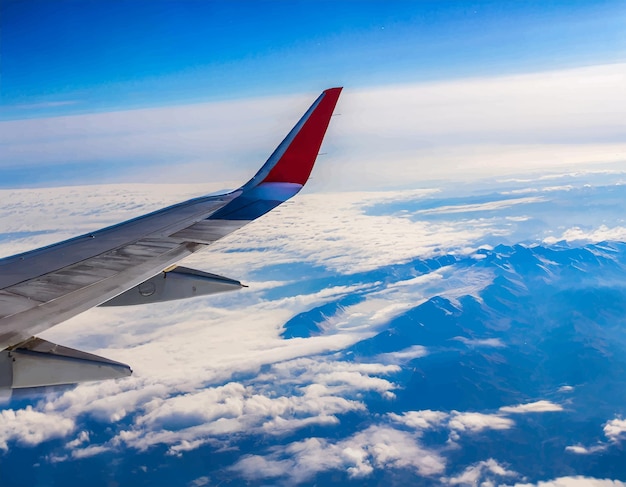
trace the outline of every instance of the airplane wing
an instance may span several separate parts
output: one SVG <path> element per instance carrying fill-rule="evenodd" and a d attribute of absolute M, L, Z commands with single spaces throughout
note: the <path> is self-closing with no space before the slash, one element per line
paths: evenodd
<path fill-rule="evenodd" d="M 62 384 L 129 375 L 131 371 L 127 365 L 51 343 L 34 336 L 39 333 L 95 306 L 121 306 L 171 300 L 242 288 L 239 281 L 175 265 L 180 261 L 266 213 L 296 194 L 308 179 L 342 88 L 331 88 L 321 94 L 253 178 L 239 189 L 226 194 L 195 198 L 107 228 L 52 245 L 6 258 L 0 260 L 0 387 L 15 388 Z"/>

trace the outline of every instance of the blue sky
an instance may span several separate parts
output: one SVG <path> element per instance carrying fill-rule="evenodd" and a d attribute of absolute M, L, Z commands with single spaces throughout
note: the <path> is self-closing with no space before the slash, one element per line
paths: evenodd
<path fill-rule="evenodd" d="M 222 188 L 234 187 L 254 173 L 323 88 L 345 86 L 324 150 L 330 155 L 313 175 L 313 189 L 385 190 L 424 187 L 432 180 L 474 178 L 535 170 L 568 169 L 620 163 L 626 158 L 624 86 L 626 74 L 626 5 L 617 1 L 432 1 L 252 2 L 170 1 L 7 1 L 1 3 L 0 188 L 131 182 L 180 183 L 223 182 Z"/>
<path fill-rule="evenodd" d="M 404 2 L 396 1 L 340 2 L 320 1 L 278 2 L 144 1 L 118 2 L 36 0 L 27 2 L 9 0 L 1 3 L 2 43 L 2 118 L 9 119 L 121 109 L 314 91 L 339 84 L 351 88 L 428 80 L 535 71 L 623 61 L 626 56 L 626 8 L 621 1 L 512 1 Z"/>

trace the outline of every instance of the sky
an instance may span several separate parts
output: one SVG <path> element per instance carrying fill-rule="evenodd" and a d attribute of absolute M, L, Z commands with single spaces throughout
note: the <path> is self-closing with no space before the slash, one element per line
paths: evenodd
<path fill-rule="evenodd" d="M 625 63 L 626 53 L 626 7 L 619 1 L 523 2 L 512 1 L 452 2 L 184 2 L 8 1 L 1 4 L 0 166 L 2 187 L 121 182 L 233 182 L 245 180 L 265 159 L 320 91 L 333 85 L 346 87 L 327 142 L 334 158 L 332 174 L 317 173 L 318 189 L 386 189 L 413 186 L 434 179 L 482 177 L 497 173 L 580 165 L 612 164 L 624 160 Z M 396 167 L 380 170 L 392 156 Z M 409 174 L 398 175 L 403 167 L 410 167 Z"/>
<path fill-rule="evenodd" d="M 52 113 L 93 111 L 206 100 L 220 100 L 263 95 L 282 95 L 319 90 L 336 85 L 358 88 L 417 81 L 525 72 L 623 61 L 626 44 L 622 28 L 626 15 L 623 3 L 616 1 L 519 2 L 515 1 L 317 2 L 252 2 L 170 1 L 99 2 L 95 1 L 25 2 L 8 0 L 2 5 L 2 103 L 8 117 L 17 117 L 21 108 L 27 116 L 38 104 L 51 103 Z"/>

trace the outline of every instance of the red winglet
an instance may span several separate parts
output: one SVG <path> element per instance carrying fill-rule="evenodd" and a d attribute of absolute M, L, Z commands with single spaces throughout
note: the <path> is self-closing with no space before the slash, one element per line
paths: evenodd
<path fill-rule="evenodd" d="M 263 180 L 263 182 L 284 182 L 304 185 L 308 179 L 311 172 L 342 88 L 338 87 L 325 90 L 318 104 L 301 127 L 282 156 Z"/>

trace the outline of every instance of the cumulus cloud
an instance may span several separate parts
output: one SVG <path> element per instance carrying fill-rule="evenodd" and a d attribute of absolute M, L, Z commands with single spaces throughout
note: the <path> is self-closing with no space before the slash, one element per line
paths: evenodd
<path fill-rule="evenodd" d="M 453 411 L 448 425 L 450 429 L 456 432 L 479 432 L 487 429 L 502 430 L 506 430 L 512 428 L 515 424 L 513 420 L 494 414 L 486 414 L 475 412 L 463 412 Z"/>
<path fill-rule="evenodd" d="M 31 406 L 27 406 L 26 408 L 18 410 L 8 409 L 0 411 L 0 449 L 7 451 L 9 448 L 9 443 L 15 441 L 21 445 L 31 447 L 52 439 L 65 437 L 71 433 L 75 428 L 75 422 L 71 419 L 58 414 L 47 414 L 36 410 Z"/>
<path fill-rule="evenodd" d="M 502 482 L 499 479 L 510 477 L 518 477 L 517 473 L 507 469 L 492 458 L 476 463 L 468 467 L 457 476 L 449 477 L 445 477 L 441 479 L 443 484 L 447 485 L 474 486 L 480 485 L 484 487 L 498 485 Z"/>
<path fill-rule="evenodd" d="M 81 431 L 76 439 L 69 442 L 66 445 L 67 448 L 70 449 L 74 448 L 84 443 L 89 441 L 90 437 L 89 433 L 85 430 Z"/>
<path fill-rule="evenodd" d="M 425 430 L 438 429 L 447 429 L 449 434 L 449 441 L 455 442 L 459 440 L 462 435 L 479 433 L 486 430 L 507 430 L 515 427 L 515 422 L 509 418 L 504 417 L 498 414 L 490 414 L 475 412 L 462 412 L 456 411 L 448 412 L 428 410 L 423 410 L 419 411 L 408 411 L 401 414 L 389 413 L 388 418 L 395 423 L 399 423 L 409 428 L 413 429 L 418 436 Z"/>
<path fill-rule="evenodd" d="M 603 432 L 608 441 L 606 442 L 599 442 L 596 444 L 589 446 L 585 446 L 581 444 L 567 446 L 565 450 L 571 453 L 582 455 L 587 455 L 605 451 L 613 445 L 620 443 L 626 438 L 626 420 L 618 417 L 608 421 L 603 426 Z"/>
<path fill-rule="evenodd" d="M 444 422 L 449 416 L 449 414 L 441 411 L 425 410 L 419 411 L 408 411 L 400 415 L 393 413 L 391 413 L 387 416 L 394 421 L 401 423 L 409 427 L 419 430 L 424 430 L 439 427 L 444 424 Z"/>
<path fill-rule="evenodd" d="M 335 470 L 342 470 L 351 478 L 366 477 L 376 470 L 394 468 L 409 469 L 421 476 L 431 476 L 442 473 L 445 468 L 445 460 L 439 454 L 420 445 L 416 438 L 408 433 L 384 426 L 372 426 L 345 439 L 335 442 L 319 438 L 311 438 L 288 445 L 285 449 L 265 456 L 253 455 L 245 457 L 235 464 L 233 469 L 248 479 L 288 477 L 293 484 L 307 481 L 320 472 Z"/>
<path fill-rule="evenodd" d="M 620 418 L 616 418 L 609 421 L 604 425 L 603 430 L 606 437 L 611 441 L 615 442 L 620 441 L 626 437 L 626 420 Z"/>
<path fill-rule="evenodd" d="M 184 394 L 156 397 L 142 404 L 141 413 L 136 415 L 132 427 L 120 432 L 101 451 L 122 445 L 143 451 L 156 444 L 168 444 L 171 455 L 197 448 L 207 443 L 219 441 L 227 443 L 238 434 L 284 435 L 306 426 L 339 424 L 338 415 L 352 411 L 364 411 L 365 405 L 355 398 L 368 390 L 386 396 L 395 387 L 393 383 L 376 376 L 398 372 L 397 366 L 377 364 L 338 362 L 316 359 L 302 358 L 273 365 L 267 372 L 256 377 L 247 386 L 237 382 L 230 382 L 222 386 L 208 387 Z M 92 444 L 90 452 L 97 453 Z M 59 407 L 52 404 L 49 408 Z"/>
<path fill-rule="evenodd" d="M 534 402 L 516 405 L 517 406 L 509 406 L 501 407 L 499 410 L 504 413 L 522 414 L 527 413 L 557 412 L 563 411 L 563 407 L 561 405 L 550 402 L 552 401 L 543 400 Z"/>
<path fill-rule="evenodd" d="M 72 459 L 79 459 L 92 457 L 111 450 L 111 448 L 107 446 L 101 445 L 95 445 L 82 448 L 76 449 L 72 451 Z"/>

